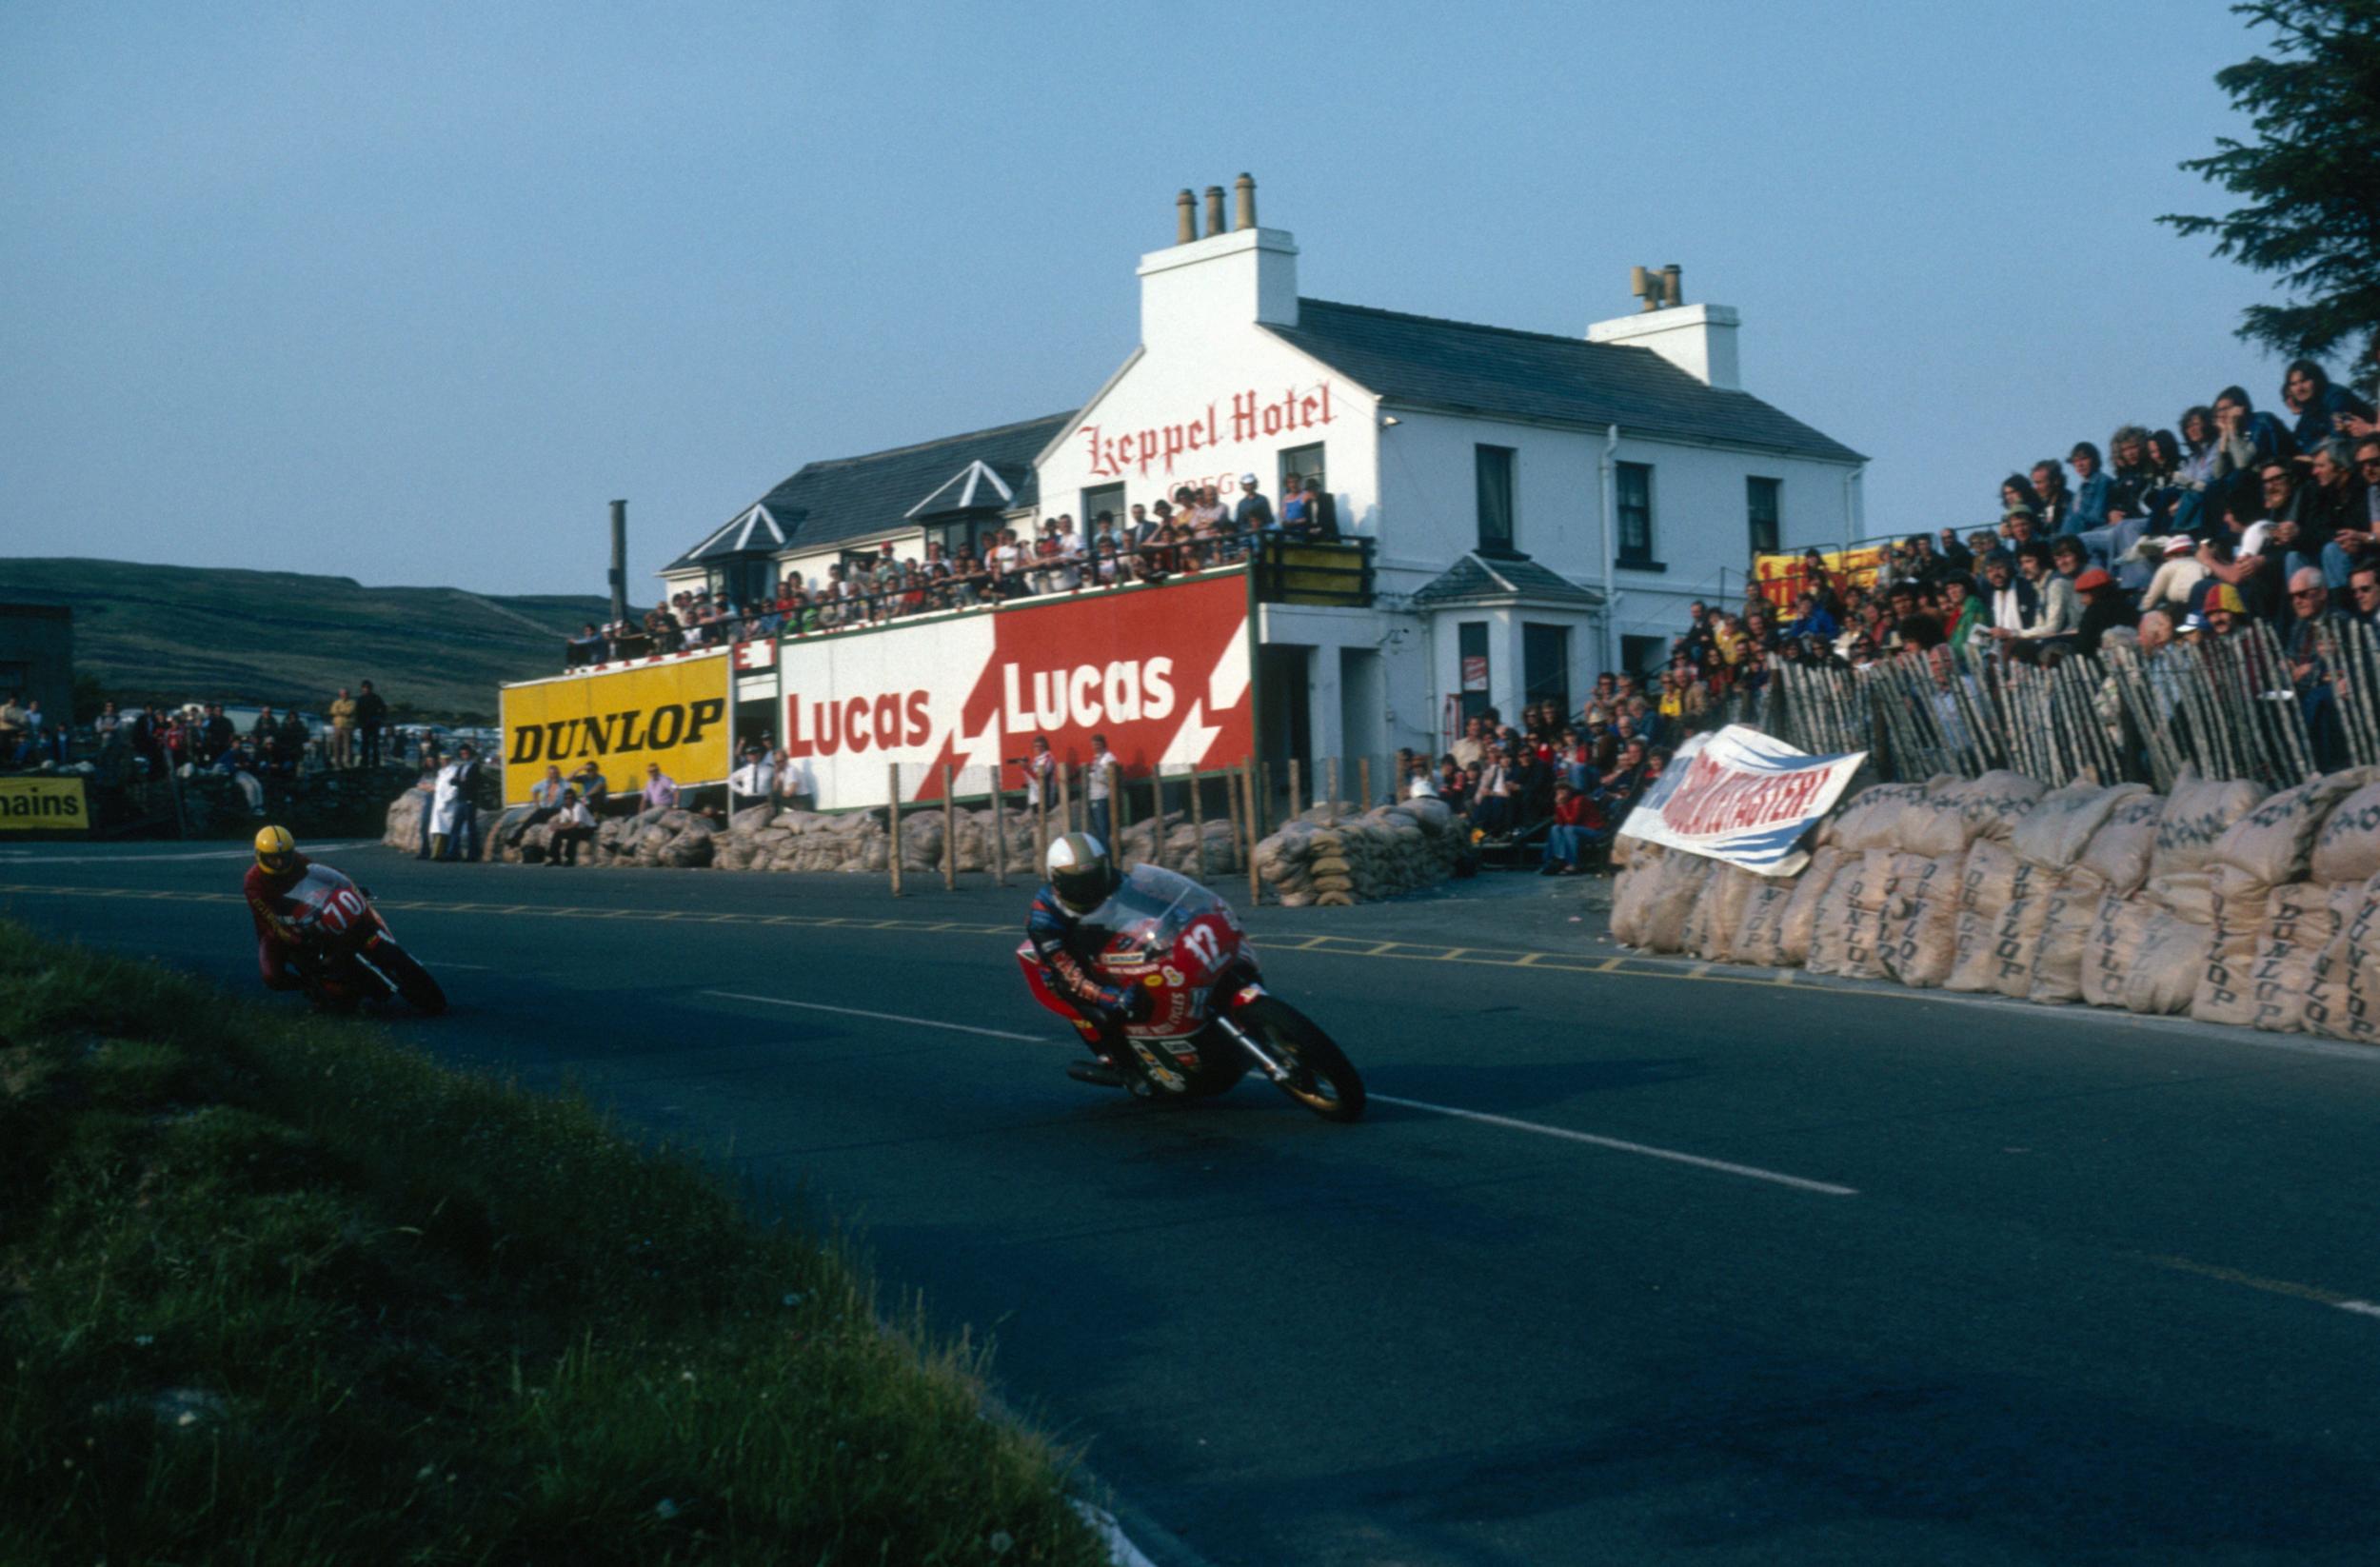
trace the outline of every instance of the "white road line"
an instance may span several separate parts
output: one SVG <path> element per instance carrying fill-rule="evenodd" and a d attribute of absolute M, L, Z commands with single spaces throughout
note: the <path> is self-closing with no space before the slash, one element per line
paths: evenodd
<path fill-rule="evenodd" d="M 2380 1303 L 2357 1299 L 2334 1301 L 2338 1309 L 2352 1313 L 2380 1318 Z"/>
<path fill-rule="evenodd" d="M 1673 1150 L 1501 1116 L 1374 1093 L 1370 1101 L 1405 1107 L 1685 1164 L 1772 1182 L 1822 1195 L 1851 1197 L 1859 1195 L 1856 1189 Z"/>
<path fill-rule="evenodd" d="M 1691 1154 L 1510 1118 L 1375 1093 L 1369 1096 L 1373 1101 L 1397 1105 L 1717 1171 L 1830 1196 L 1857 1197 L 1856 1189 Z M 707 990 L 705 996 L 883 1021 L 1032 1043 L 1046 1042 L 1051 1036 L 1025 1034 L 883 1012 L 741 993 Z"/>
<path fill-rule="evenodd" d="M 711 990 L 702 994 L 719 998 L 883 1021 L 993 1038 L 1035 1043 L 1052 1042 L 1059 1038 L 1055 1035 L 1032 1035 L 875 1011 L 739 993 Z"/>

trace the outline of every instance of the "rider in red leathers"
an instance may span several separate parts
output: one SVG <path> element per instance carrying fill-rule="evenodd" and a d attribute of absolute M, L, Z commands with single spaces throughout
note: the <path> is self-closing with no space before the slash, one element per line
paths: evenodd
<path fill-rule="evenodd" d="M 296 949 L 286 922 L 278 912 L 279 899 L 303 877 L 310 862 L 298 852 L 293 835 L 282 826 L 269 825 L 259 830 L 254 838 L 255 863 L 245 872 L 244 888 L 258 941 L 258 960 L 263 982 L 269 990 L 284 991 L 301 989 L 302 982 L 289 963 Z"/>
<path fill-rule="evenodd" d="M 1086 1041 L 1099 1062 L 1069 1061 L 1068 1076 L 1102 1086 L 1130 1086 L 1137 1093 L 1148 1092 L 1145 1078 L 1122 1038 L 1122 1025 L 1146 1018 L 1151 1004 L 1146 993 L 1137 986 L 1105 984 L 1089 962 L 1108 935 L 1084 922 L 1115 890 L 1121 881 L 1103 844 L 1090 834 L 1070 832 L 1050 844 L 1045 866 L 1048 880 L 1036 895 L 1027 919 L 1027 937 L 1041 962 L 1045 984 L 1081 1013 Z"/>

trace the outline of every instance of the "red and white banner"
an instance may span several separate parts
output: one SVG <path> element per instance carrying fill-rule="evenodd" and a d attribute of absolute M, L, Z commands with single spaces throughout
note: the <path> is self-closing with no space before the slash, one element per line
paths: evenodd
<path fill-rule="evenodd" d="M 1245 575 L 1237 571 L 1189 581 L 1033 601 L 1013 607 L 783 641 L 779 649 L 780 744 L 822 810 L 883 804 L 889 795 L 888 764 L 900 764 L 906 799 L 941 799 L 942 766 L 982 770 L 961 787 L 979 790 L 997 765 L 1007 787 L 1022 784 L 1021 759 L 1037 735 L 1046 736 L 1060 762 L 1081 764 L 1092 756 L 1092 736 L 1101 734 L 1128 776 L 1144 777 L 1152 767 L 1215 767 L 1240 763 L 1252 751 L 1251 653 Z"/>
<path fill-rule="evenodd" d="M 1797 845 L 1809 827 L 1830 811 L 1865 759 L 1867 752 L 1815 757 L 1747 726 L 1730 724 L 1712 734 L 1696 734 L 1679 746 L 1658 783 L 1636 804 L 1618 833 L 1730 863 L 1767 876 L 1794 876 L 1806 867 L 1810 856 Z"/>

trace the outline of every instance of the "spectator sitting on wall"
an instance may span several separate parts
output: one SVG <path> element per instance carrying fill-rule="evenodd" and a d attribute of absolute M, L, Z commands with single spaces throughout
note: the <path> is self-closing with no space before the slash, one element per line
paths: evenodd
<path fill-rule="evenodd" d="M 210 770 L 230 780 L 245 798 L 252 815 L 261 817 L 266 814 L 264 785 L 257 775 L 259 769 L 257 760 L 245 738 L 236 740 L 208 764 Z"/>
<path fill-rule="evenodd" d="M 591 810 L 600 809 L 602 803 L 609 796 L 607 780 L 595 761 L 591 759 L 585 762 L 571 776 L 569 783 L 579 790 L 582 800 Z"/>
<path fill-rule="evenodd" d="M 1467 816 L 1478 839 L 1497 839 L 1509 834 L 1516 824 L 1518 812 L 1518 785 L 1501 744 L 1488 744 Z"/>
<path fill-rule="evenodd" d="M 528 829 L 552 820 L 559 812 L 567 785 L 558 764 L 548 764 L 543 778 L 530 788 L 530 812 L 513 824 L 506 841 L 516 847 Z"/>
<path fill-rule="evenodd" d="M 555 817 L 546 862 L 547 865 L 576 865 L 581 845 L 591 843 L 596 833 L 596 822 L 591 812 L 575 788 L 566 788 Z"/>
<path fill-rule="evenodd" d="M 1598 804 L 1565 782 L 1555 785 L 1551 820 L 1541 875 L 1573 875 L 1583 869 L 1585 858 L 1592 848 L 1609 838 L 1608 819 Z"/>

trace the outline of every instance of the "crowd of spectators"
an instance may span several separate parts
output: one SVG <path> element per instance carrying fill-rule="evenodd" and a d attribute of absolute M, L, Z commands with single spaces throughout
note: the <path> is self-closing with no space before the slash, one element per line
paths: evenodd
<path fill-rule="evenodd" d="M 574 666 L 626 657 L 723 645 L 752 638 L 808 634 L 875 625 L 913 614 L 982 608 L 1015 601 L 1166 579 L 1243 561 L 1259 534 L 1324 541 L 1339 538 L 1334 504 L 1319 479 L 1288 474 L 1278 512 L 1253 474 L 1243 475 L 1237 499 L 1221 498 L 1214 486 L 1177 488 L 1171 500 L 1133 504 L 1124 518 L 1102 510 L 1081 530 L 1071 514 L 1061 514 L 1032 528 L 993 529 L 973 548 L 951 549 L 928 540 L 922 560 L 900 559 L 888 540 L 872 554 L 856 551 L 819 574 L 784 571 L 770 597 L 742 601 L 707 591 L 681 591 L 634 621 L 585 625 L 567 645 L 566 663 Z"/>
<path fill-rule="evenodd" d="M 2247 390 L 2232 386 L 2181 414 L 2176 432 L 2124 424 L 2102 449 L 2087 440 L 2004 480 L 1992 526 L 1912 535 L 1887 545 L 1871 584 L 1854 584 L 1814 549 L 1805 555 L 1790 607 L 1752 593 L 1739 608 L 1696 601 L 1663 667 L 1647 677 L 1604 674 L 1575 717 L 1539 704 L 1511 725 L 1489 710 L 1437 762 L 1411 753 L 1401 759 L 1402 792 L 1435 794 L 1464 814 L 1483 845 L 1549 827 L 1545 873 L 1573 873 L 1610 836 L 1688 734 L 1751 716 L 1780 664 L 1850 670 L 1914 649 L 2041 664 L 2097 651 L 2109 631 L 2130 627 L 2144 653 L 2193 639 L 2227 639 L 2264 620 L 2278 635 L 2319 761 L 2337 765 L 2343 741 L 2317 633 L 2353 620 L 2380 628 L 2380 429 L 2370 402 L 2305 359 L 2285 369 L 2278 414 L 2256 409 Z"/>

